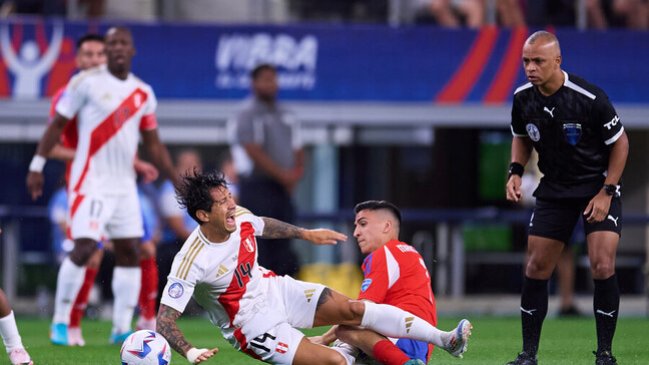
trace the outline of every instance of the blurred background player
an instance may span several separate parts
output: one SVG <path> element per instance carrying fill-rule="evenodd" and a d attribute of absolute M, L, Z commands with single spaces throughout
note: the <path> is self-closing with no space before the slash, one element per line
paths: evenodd
<path fill-rule="evenodd" d="M 163 225 L 163 231 L 161 241 L 158 247 L 157 258 L 159 279 L 158 284 L 158 293 L 162 293 L 162 290 L 166 284 L 167 275 L 169 274 L 174 257 L 179 250 L 186 239 L 196 227 L 197 223 L 192 219 L 184 208 L 178 203 L 174 185 L 170 180 L 165 180 L 160 187 L 159 191 L 158 204 Z M 202 171 L 202 160 L 200 155 L 197 150 L 191 149 L 184 149 L 175 154 L 175 170 L 178 175 L 193 174 Z"/>
<path fill-rule="evenodd" d="M 70 208 L 71 235 L 75 242 L 74 249 L 61 266 L 57 280 L 57 290 L 51 337 L 52 342 L 65 345 L 69 343 L 67 330 L 72 302 L 81 287 L 85 265 L 97 248 L 97 243 L 104 234 L 113 241 L 116 259 L 112 285 L 115 298 L 113 310 L 113 327 L 110 338 L 110 343 L 120 343 L 131 331 L 131 322 L 141 287 L 141 273 L 138 260 L 138 246 L 143 233 L 142 219 L 133 166 L 140 134 L 150 156 L 169 177 L 174 178 L 174 173 L 167 149 L 160 143 L 155 115 L 157 101 L 151 88 L 130 73 L 132 56 L 136 55 L 131 32 L 122 26 L 108 29 L 105 39 L 108 62 L 106 66 L 91 69 L 73 77 L 56 107 L 57 114 L 40 141 L 27 178 L 27 186 L 34 200 L 42 194 L 43 180 L 42 170 L 49 152 L 60 139 L 61 133 L 67 122 L 76 116 L 79 141 L 74 157 L 70 177 Z"/>
<path fill-rule="evenodd" d="M 143 226 L 144 232 L 141 240 L 140 251 L 141 287 L 138 301 L 139 315 L 136 324 L 136 330 L 155 330 L 156 326 L 156 312 L 158 304 L 158 286 L 159 278 L 157 260 L 157 247 L 161 237 L 160 228 L 161 222 L 155 207 L 154 201 L 155 197 L 151 197 L 146 193 L 144 188 L 145 182 L 141 182 L 138 186 L 138 196 L 142 213 Z"/>
<path fill-rule="evenodd" d="M 54 194 L 51 201 L 51 219 L 57 223 L 65 236 L 62 243 L 70 242 L 67 222 L 69 210 L 67 203 L 68 198 L 67 187 L 71 166 L 78 140 L 76 118 L 73 118 L 65 127 L 61 135 L 60 142 L 55 145 L 47 157 L 61 160 L 66 163 L 65 172 L 66 186 Z M 86 265 L 83 284 L 76 298 L 71 310 L 68 331 L 68 344 L 72 346 L 77 345 L 82 346 L 86 345 L 81 330 L 81 323 L 91 289 L 95 281 L 103 256 L 103 249 L 98 249 L 90 258 Z M 106 60 L 104 38 L 97 34 L 86 34 L 77 40 L 75 61 L 77 69 L 81 71 L 105 64 Z M 56 113 L 55 108 L 66 87 L 62 87 L 54 95 L 51 102 L 48 123 L 52 122 Z M 66 255 L 72 248 L 71 247 L 60 254 Z M 65 257 L 60 257 L 61 262 Z"/>
<path fill-rule="evenodd" d="M 84 316 L 91 290 L 94 284 L 104 254 L 103 243 L 100 242 L 97 250 L 92 255 L 86 265 L 84 281 L 71 310 L 70 321 L 68 329 L 68 345 L 73 346 L 77 345 L 81 346 L 85 345 L 81 329 L 81 320 Z M 96 67 L 106 63 L 104 36 L 90 33 L 79 38 L 76 44 L 76 55 L 75 59 L 76 67 L 81 71 Z M 78 141 L 76 116 L 65 127 L 61 135 L 61 140 L 52 149 L 48 157 L 61 160 L 66 163 L 65 181 L 68 181 L 72 161 L 74 157 Z M 61 243 L 72 242 L 67 236 L 69 232 L 67 228 L 68 211 L 67 200 L 67 186 L 53 194 L 51 205 L 51 218 L 57 225 L 62 231 L 66 236 Z M 149 240 L 143 240 L 141 265 L 143 272 L 143 291 L 150 292 L 149 278 L 156 273 L 155 266 L 151 267 L 151 258 L 155 259 L 155 248 Z M 158 175 L 157 169 L 149 163 L 136 158 L 134 164 L 134 169 L 142 178 L 145 183 L 155 180 Z M 53 97 L 50 108 L 49 123 L 53 120 L 56 114 L 55 107 L 66 88 L 62 86 Z M 145 309 L 140 312 L 149 315 L 151 307 L 155 308 L 155 300 L 146 300 L 150 295 L 144 296 L 140 295 L 140 307 Z M 155 313 L 146 317 L 148 322 L 142 324 L 154 328 Z M 73 248 L 71 247 L 64 252 L 58 254 L 66 254 Z M 61 257 L 59 263 L 65 258 Z"/>
<path fill-rule="evenodd" d="M 234 121 L 234 143 L 233 154 L 240 175 L 239 184 L 240 204 L 261 216 L 271 217 L 290 223 L 295 221 L 295 210 L 292 198 L 292 194 L 304 174 L 304 153 L 297 119 L 283 106 L 277 100 L 278 89 L 277 70 L 273 65 L 263 64 L 254 68 L 251 73 L 253 95 L 246 102 L 244 107 L 237 115 Z M 260 244 L 259 264 L 281 275 L 295 275 L 299 269 L 299 262 L 289 239 L 281 239 L 269 244 Z M 250 160 L 252 164 L 241 161 L 242 157 Z M 243 147 L 245 155 L 236 151 Z"/>
<path fill-rule="evenodd" d="M 0 289 L 0 336 L 1 334 L 9 358 L 12 365 L 33 365 L 33 362 L 24 347 L 18 330 L 13 312 L 2 289 Z"/>
<path fill-rule="evenodd" d="M 358 299 L 372 302 L 392 305 L 414 314 L 425 320 L 433 326 L 437 325 L 436 305 L 428 271 L 420 254 L 411 246 L 398 240 L 401 223 L 401 212 L 392 202 L 371 200 L 357 204 L 355 210 L 354 235 L 363 254 L 367 255 L 362 266 L 364 277 Z M 433 349 L 431 344 L 410 339 L 387 338 L 372 331 L 350 326 L 334 326 L 322 336 L 310 338 L 316 343 L 325 345 L 339 339 L 334 346 L 341 348 L 355 356 L 359 349 L 365 354 L 385 365 L 427 364 Z M 463 319 L 458 325 L 456 332 L 470 331 L 470 323 Z"/>
<path fill-rule="evenodd" d="M 3 290 L 0 288 L 0 334 L 3 340 L 11 365 L 32 365 L 34 364 L 24 347 L 18 330 L 13 312 Z M 0 235 L 2 232 L 0 229 Z"/>

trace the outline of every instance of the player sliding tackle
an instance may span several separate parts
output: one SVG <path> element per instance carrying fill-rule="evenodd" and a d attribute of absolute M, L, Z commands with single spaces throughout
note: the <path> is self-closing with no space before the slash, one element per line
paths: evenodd
<path fill-rule="evenodd" d="M 318 244 L 333 244 L 347 239 L 346 235 L 327 229 L 303 229 L 274 219 L 256 216 L 244 208 L 236 206 L 221 173 L 198 173 L 194 176 L 185 175 L 177 190 L 179 201 L 199 224 L 176 256 L 164 291 L 158 318 L 157 331 L 163 335 L 174 349 L 193 363 L 200 363 L 213 356 L 218 349 L 197 349 L 189 343 L 176 323 L 192 296 L 208 313 L 212 322 L 220 327 L 225 338 L 237 349 L 257 359 L 273 364 L 351 364 L 351 359 L 334 349 L 312 343 L 297 329 L 336 324 L 361 326 L 390 337 L 410 338 L 434 344 L 459 357 L 465 350 L 471 327 L 468 321 L 451 332 L 441 331 L 427 322 L 407 312 L 392 306 L 352 300 L 320 284 L 298 281 L 286 276 L 278 276 L 258 265 L 256 236 L 267 238 L 299 238 Z"/>

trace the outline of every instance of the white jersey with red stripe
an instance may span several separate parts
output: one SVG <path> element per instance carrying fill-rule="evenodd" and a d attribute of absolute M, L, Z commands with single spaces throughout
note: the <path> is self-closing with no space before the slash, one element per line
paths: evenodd
<path fill-rule="evenodd" d="M 109 72 L 105 65 L 82 72 L 72 78 L 56 106 L 56 112 L 66 118 L 71 119 L 77 116 L 78 130 L 78 142 L 70 176 L 69 187 L 73 192 L 84 194 L 91 192 L 112 193 L 123 193 L 135 188 L 135 173 L 133 166 L 138 144 L 140 131 L 158 128 L 154 113 L 157 105 L 155 96 L 150 86 L 131 74 L 124 80 L 118 79 Z"/>
<path fill-rule="evenodd" d="M 269 313 L 269 297 L 275 274 L 259 266 L 257 262 L 257 243 L 255 237 L 262 234 L 264 227 L 264 221 L 243 207 L 237 207 L 236 216 L 236 231 L 232 233 L 227 241 L 220 243 L 212 243 L 204 236 L 199 227 L 194 230 L 175 257 L 162 297 L 161 303 L 181 312 L 185 310 L 186 305 L 192 296 L 207 311 L 213 324 L 221 327 L 224 337 L 238 348 L 245 340 L 263 333 L 283 321 L 282 317 Z"/>

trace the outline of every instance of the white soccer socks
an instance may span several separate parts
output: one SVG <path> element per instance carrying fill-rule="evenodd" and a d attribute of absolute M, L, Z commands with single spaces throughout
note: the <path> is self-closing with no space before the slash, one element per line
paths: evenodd
<path fill-rule="evenodd" d="M 364 302 L 365 306 L 364 314 L 360 326 L 371 329 L 388 337 L 407 338 L 428 342 L 440 347 L 444 347 L 445 343 L 443 340 L 450 334 L 447 332 L 441 331 L 429 323 L 418 317 L 412 314 L 390 305 L 372 303 L 368 302 Z"/>
<path fill-rule="evenodd" d="M 11 311 L 10 314 L 0 319 L 0 334 L 2 337 L 7 353 L 17 349 L 23 349 L 21 338 L 17 328 L 13 311 Z"/>
<path fill-rule="evenodd" d="M 71 308 L 83 283 L 85 272 L 85 267 L 74 264 L 69 257 L 66 257 L 63 262 L 58 272 L 53 321 L 55 323 L 60 323 L 69 324 Z"/>
<path fill-rule="evenodd" d="M 131 330 L 131 323 L 133 318 L 134 310 L 138 301 L 141 285 L 141 269 L 138 267 L 115 267 L 113 273 L 112 288 L 114 296 L 113 317 L 113 333 L 123 334 Z"/>

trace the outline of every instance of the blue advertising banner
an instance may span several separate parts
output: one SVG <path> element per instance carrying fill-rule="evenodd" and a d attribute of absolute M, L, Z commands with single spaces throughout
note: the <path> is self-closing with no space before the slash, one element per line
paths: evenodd
<path fill-rule="evenodd" d="M 522 44 L 532 30 L 524 28 L 511 30 L 488 27 L 479 30 L 349 25 L 231 26 L 152 24 L 132 24 L 137 52 L 133 66 L 134 73 L 153 86 L 159 98 L 190 99 L 240 99 L 248 94 L 249 72 L 257 63 L 268 62 L 278 66 L 283 99 L 310 101 L 374 101 L 501 104 L 509 101 L 514 89 L 525 82 L 520 59 Z M 105 32 L 110 24 L 28 20 L 0 22 L 0 98 L 36 99 L 52 95 L 74 72 L 74 41 L 86 32 Z M 565 70 L 581 76 L 603 88 L 614 102 L 649 103 L 649 72 L 645 72 L 649 59 L 649 32 L 613 31 L 579 31 L 560 28 L 557 33 L 561 42 Z"/>

